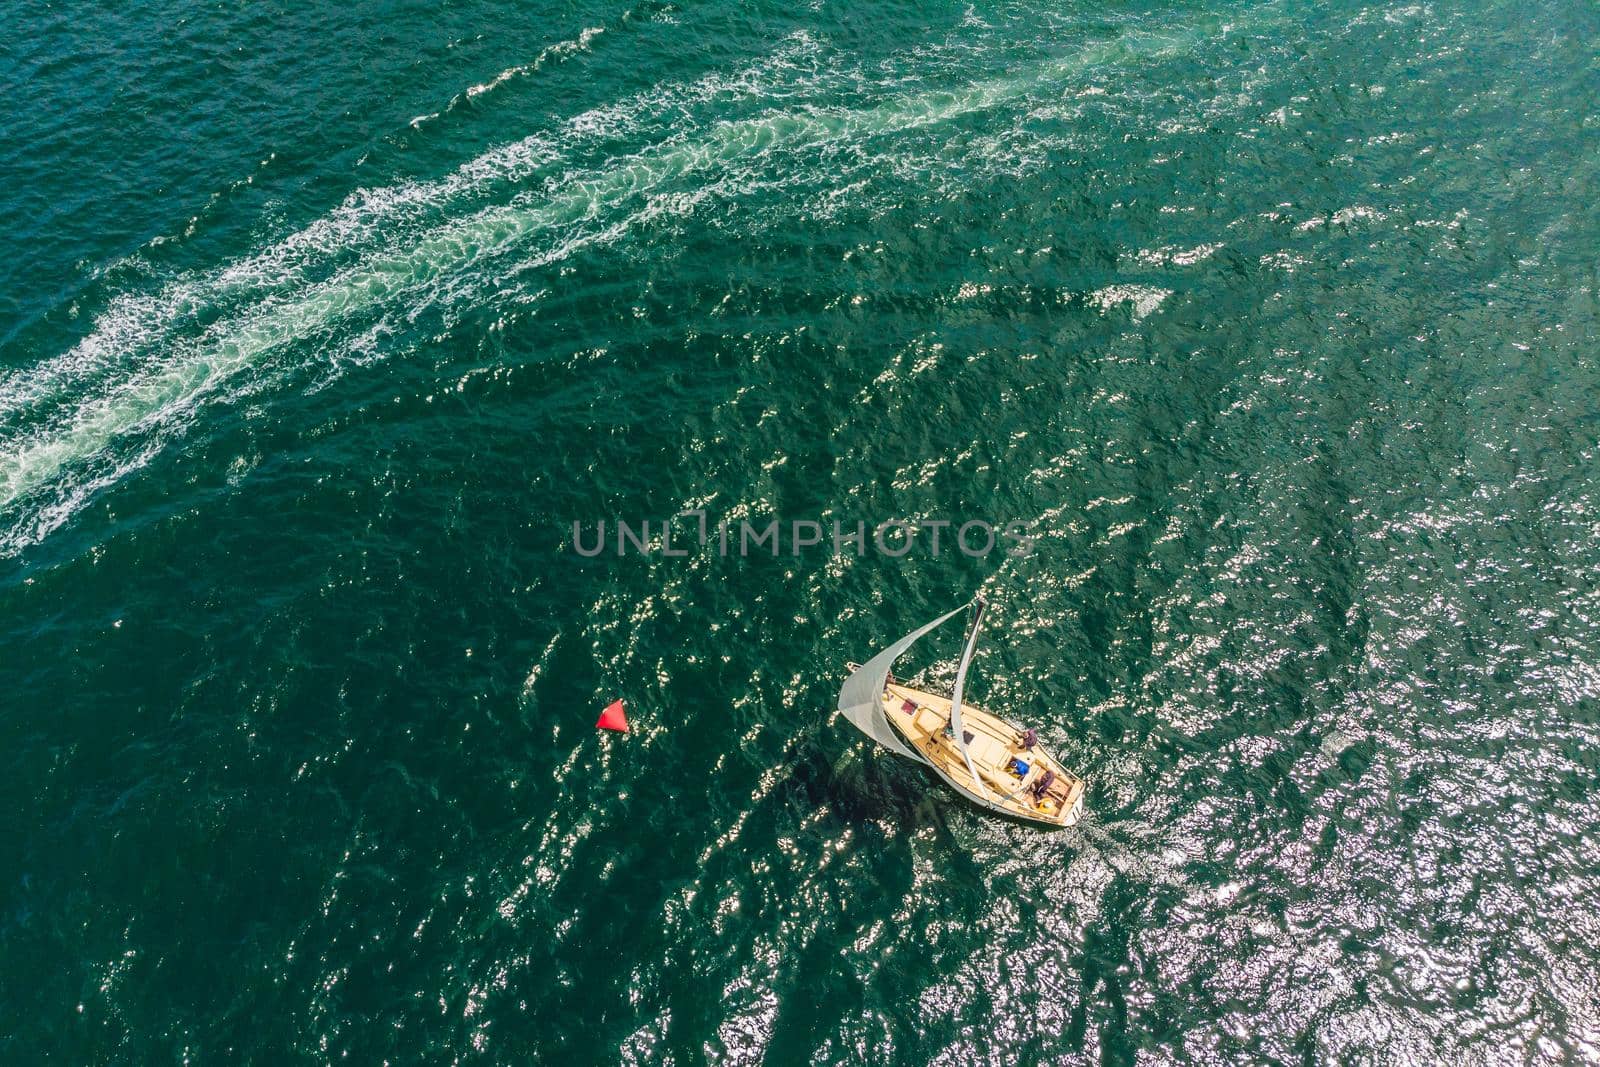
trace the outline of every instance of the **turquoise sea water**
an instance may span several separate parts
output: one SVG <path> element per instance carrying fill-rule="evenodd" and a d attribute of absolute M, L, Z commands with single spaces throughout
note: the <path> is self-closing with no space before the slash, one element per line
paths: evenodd
<path fill-rule="evenodd" d="M 939 1063 L 1548 1062 L 1600 1059 L 1600 417 L 1600 61 L 1593 4 L 702 3 L 190 4 L 6 5 L 0 88 L 0 855 L 0 1057 L 9 1062 Z M 832 714 L 844 666 L 981 590 L 992 602 L 972 695 L 1029 724 L 1090 783 L 1081 826 L 1055 835 L 984 818 Z M 1022 520 L 1033 554 L 847 554 L 578 556 L 571 524 L 660 519 L 689 507 L 737 520 Z M 909 668 L 948 682 L 960 635 L 920 645 Z M 625 696 L 636 732 L 596 734 L 600 706 Z"/>

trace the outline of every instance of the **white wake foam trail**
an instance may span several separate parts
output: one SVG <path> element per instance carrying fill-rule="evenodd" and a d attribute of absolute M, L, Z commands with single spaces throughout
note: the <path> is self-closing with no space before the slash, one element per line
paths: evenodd
<path fill-rule="evenodd" d="M 77 402 L 66 418 L 0 444 L 0 510 L 6 510 L 67 471 L 105 451 L 114 440 L 166 424 L 189 411 L 207 395 L 276 348 L 409 296 L 413 309 L 435 299 L 435 283 L 555 231 L 570 231 L 538 260 L 551 262 L 594 240 L 611 240 L 654 211 L 649 200 L 707 172 L 748 170 L 750 162 L 840 142 L 863 143 L 1003 106 L 1086 68 L 1138 54 L 1164 53 L 1199 41 L 1200 31 L 1192 29 L 1163 35 L 1135 34 L 1096 44 L 1013 77 L 983 81 L 960 89 L 925 92 L 891 99 L 875 107 L 854 109 L 802 108 L 718 123 L 696 136 L 677 136 L 605 167 L 569 173 L 545 190 L 438 225 L 404 247 L 382 249 L 298 294 L 267 302 L 234 320 L 217 324 L 196 340 L 94 397 Z"/>
<path fill-rule="evenodd" d="M 587 50 L 594 39 L 604 32 L 604 27 L 591 27 L 585 29 L 577 38 L 550 46 L 540 51 L 530 63 L 506 69 L 489 81 L 470 87 L 465 94 L 468 99 L 482 95 L 513 79 L 536 73 L 548 62 L 562 59 L 576 52 Z"/>
<path fill-rule="evenodd" d="M 175 334 L 200 311 L 246 300 L 265 301 L 275 294 L 306 284 L 336 260 L 370 251 L 402 229 L 538 176 L 592 143 L 640 132 L 652 116 L 669 109 L 686 110 L 708 101 L 733 102 L 762 95 L 776 79 L 804 70 L 822 51 L 814 39 L 802 32 L 789 37 L 774 53 L 748 68 L 711 75 L 681 86 L 669 86 L 574 116 L 555 134 L 535 134 L 483 153 L 438 180 L 355 190 L 332 212 L 257 253 L 204 276 L 182 276 L 153 293 L 120 293 L 97 318 L 93 329 L 69 351 L 40 365 L 0 370 L 0 434 L 7 420 L 64 395 L 77 393 L 106 370 L 118 371 L 122 360 L 155 346 L 171 344 Z M 547 47 L 565 56 L 594 37 L 587 29 L 579 38 Z"/>
<path fill-rule="evenodd" d="M 535 74 L 550 63 L 562 61 L 576 53 L 588 51 L 596 38 L 605 33 L 605 26 L 586 27 L 577 38 L 556 43 L 539 51 L 531 61 L 505 69 L 489 80 L 471 86 L 450 100 L 442 111 L 416 116 L 408 124 L 414 129 L 419 128 L 461 105 L 495 89 L 508 82 Z"/>

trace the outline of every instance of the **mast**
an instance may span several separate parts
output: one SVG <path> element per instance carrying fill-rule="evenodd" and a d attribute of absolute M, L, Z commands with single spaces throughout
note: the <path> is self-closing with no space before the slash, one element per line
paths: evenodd
<path fill-rule="evenodd" d="M 926 764 L 930 762 L 925 755 L 904 743 L 886 718 L 882 699 L 890 668 L 895 660 L 914 643 L 933 629 L 964 611 L 967 605 L 963 604 L 902 638 L 870 659 L 847 678 L 839 694 L 838 709 L 854 725 L 880 745 L 917 762 Z"/>
<path fill-rule="evenodd" d="M 974 598 L 976 610 L 958 667 L 953 689 L 950 723 L 956 744 L 972 777 L 974 785 L 982 796 L 988 796 L 988 791 L 982 782 L 969 754 L 964 737 L 964 730 L 960 714 L 966 677 L 974 654 L 984 612 L 986 608 L 986 601 L 979 596 Z"/>

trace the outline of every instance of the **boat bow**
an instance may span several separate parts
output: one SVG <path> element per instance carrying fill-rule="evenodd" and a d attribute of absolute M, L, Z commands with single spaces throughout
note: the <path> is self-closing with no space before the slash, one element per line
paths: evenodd
<path fill-rule="evenodd" d="M 927 757 L 904 743 L 886 718 L 883 697 L 892 663 L 923 636 L 965 610 L 968 604 L 963 604 L 950 612 L 924 625 L 878 653 L 857 669 L 845 680 L 839 695 L 838 709 L 852 724 L 883 747 L 920 763 L 929 764 Z"/>

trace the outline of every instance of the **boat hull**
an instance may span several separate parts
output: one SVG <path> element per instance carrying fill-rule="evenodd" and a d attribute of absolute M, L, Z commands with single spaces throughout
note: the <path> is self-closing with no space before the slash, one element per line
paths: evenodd
<path fill-rule="evenodd" d="M 987 811 L 1039 827 L 1058 829 L 1073 825 L 1082 814 L 1084 782 L 1067 770 L 1046 749 L 1036 744 L 1025 752 L 1020 745 L 1023 728 L 980 708 L 965 705 L 961 711 L 965 731 L 972 736 L 966 745 L 978 775 L 977 783 L 947 729 L 950 715 L 950 698 L 890 681 L 883 694 L 884 715 L 900 737 L 943 782 L 969 802 Z M 1007 768 L 1014 758 L 1027 762 L 1029 771 L 1021 778 Z M 1033 793 L 1048 772 L 1053 776 L 1042 799 Z"/>

